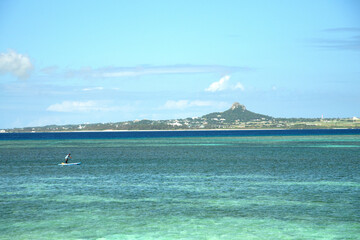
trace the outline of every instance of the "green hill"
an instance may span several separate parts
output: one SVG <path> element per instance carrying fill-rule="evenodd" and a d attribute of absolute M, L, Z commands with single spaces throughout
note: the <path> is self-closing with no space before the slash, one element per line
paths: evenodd
<path fill-rule="evenodd" d="M 231 108 L 223 112 L 216 112 L 205 115 L 201 118 L 205 118 L 208 122 L 212 122 L 221 120 L 225 123 L 243 122 L 258 121 L 265 121 L 272 120 L 275 118 L 265 115 L 256 113 L 246 110 L 246 107 L 236 102 L 236 103 L 233 104 Z"/>

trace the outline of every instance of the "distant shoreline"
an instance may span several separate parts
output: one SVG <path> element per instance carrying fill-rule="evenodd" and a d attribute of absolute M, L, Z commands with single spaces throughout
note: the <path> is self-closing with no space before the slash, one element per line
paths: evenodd
<path fill-rule="evenodd" d="M 81 131 L 83 130 L 73 131 L 31 131 L 11 132 L 2 132 L 5 133 L 70 133 L 85 132 L 83 133 L 90 132 L 167 132 L 186 131 L 234 131 L 259 130 L 263 131 L 276 130 L 303 130 L 301 129 L 279 129 L 275 128 L 271 129 L 259 129 L 253 128 L 255 129 L 187 129 L 159 130 L 87 130 Z"/>
<path fill-rule="evenodd" d="M 182 132 L 203 131 L 203 132 L 210 131 L 272 131 L 276 130 L 280 131 L 293 130 L 343 130 L 360 129 L 360 128 L 300 128 L 296 129 L 276 128 L 259 129 L 255 128 L 251 128 L 247 129 L 184 129 L 162 130 L 87 130 L 81 131 L 83 130 L 75 131 L 22 131 L 16 132 L 18 131 L 10 132 L 0 132 L 0 134 L 3 133 L 99 133 L 110 132 L 108 133 L 115 132 Z"/>

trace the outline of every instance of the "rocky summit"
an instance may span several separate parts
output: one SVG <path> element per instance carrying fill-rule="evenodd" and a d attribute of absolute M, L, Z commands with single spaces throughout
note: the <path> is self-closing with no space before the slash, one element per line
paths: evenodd
<path fill-rule="evenodd" d="M 231 108 L 231 110 L 236 110 L 234 109 L 241 108 L 244 112 L 246 109 L 246 107 L 245 106 L 240 104 L 237 102 L 233 103 L 233 104 Z"/>

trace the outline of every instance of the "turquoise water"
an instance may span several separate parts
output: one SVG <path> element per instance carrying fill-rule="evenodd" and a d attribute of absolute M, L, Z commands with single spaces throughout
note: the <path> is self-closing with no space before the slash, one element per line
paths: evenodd
<path fill-rule="evenodd" d="M 360 239 L 360 135 L 322 135 L 316 136 L 195 137 L 99 139 L 0 140 L 0 239 L 246 239 Z M 57 166 L 69 151 L 73 155 L 73 162 L 83 162 L 78 166 Z"/>

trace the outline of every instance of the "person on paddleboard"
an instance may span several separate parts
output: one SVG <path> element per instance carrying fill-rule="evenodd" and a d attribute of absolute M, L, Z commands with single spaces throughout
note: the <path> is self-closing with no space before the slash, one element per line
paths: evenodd
<path fill-rule="evenodd" d="M 68 163 L 69 157 L 71 159 L 72 158 L 70 152 L 69 154 L 65 156 L 65 163 Z"/>

